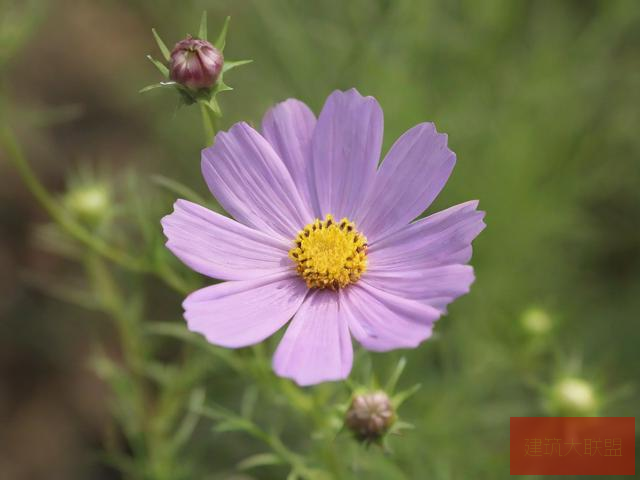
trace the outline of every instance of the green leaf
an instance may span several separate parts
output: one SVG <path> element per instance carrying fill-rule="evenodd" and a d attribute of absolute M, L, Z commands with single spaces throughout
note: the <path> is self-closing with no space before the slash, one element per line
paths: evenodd
<path fill-rule="evenodd" d="M 147 57 L 156 67 L 165 78 L 169 78 L 169 71 L 167 67 L 164 64 L 159 61 L 154 59 L 151 55 L 147 55 Z"/>
<path fill-rule="evenodd" d="M 204 388 L 199 387 L 195 389 L 191 393 L 189 400 L 189 408 L 194 411 L 204 406 L 205 395 Z"/>
<path fill-rule="evenodd" d="M 212 405 L 210 406 L 195 406 L 190 409 L 200 415 L 215 421 L 220 421 L 234 415 L 230 412 L 228 412 L 220 407 Z"/>
<path fill-rule="evenodd" d="M 149 379 L 160 385 L 168 385 L 175 381 L 178 372 L 177 368 L 168 364 L 159 362 L 154 362 L 150 361 L 141 365 L 141 372 Z"/>
<path fill-rule="evenodd" d="M 230 418 L 222 421 L 216 425 L 213 429 L 215 432 L 222 433 L 228 432 L 239 431 L 252 432 L 252 424 L 248 421 L 234 418 Z"/>
<path fill-rule="evenodd" d="M 23 274 L 23 278 L 28 284 L 40 290 L 53 298 L 90 310 L 96 310 L 100 311 L 101 307 L 93 292 L 68 282 L 64 279 L 56 278 L 45 276 L 27 271 Z"/>
<path fill-rule="evenodd" d="M 152 32 L 158 46 L 165 60 L 168 61 L 170 60 L 170 52 L 168 48 L 167 47 L 154 28 L 152 28 Z"/>
<path fill-rule="evenodd" d="M 179 196 L 196 203 L 203 204 L 208 203 L 201 196 L 188 187 L 179 182 L 160 175 L 152 175 L 151 180 L 156 184 Z"/>
<path fill-rule="evenodd" d="M 222 52 L 224 51 L 225 46 L 226 42 L 226 38 L 228 27 L 231 18 L 229 15 L 225 20 L 224 24 L 220 33 L 217 39 L 214 44 L 215 47 Z"/>
<path fill-rule="evenodd" d="M 297 471 L 298 470 L 293 469 L 288 475 L 286 478 L 286 480 L 298 480 L 302 478 Z"/>
<path fill-rule="evenodd" d="M 194 343 L 200 345 L 204 345 L 200 336 L 194 334 L 186 328 L 182 323 L 162 322 L 149 322 L 144 325 L 145 334 L 153 335 L 166 336 Z"/>
<path fill-rule="evenodd" d="M 183 323 L 161 322 L 147 322 L 144 326 L 144 330 L 145 334 L 163 336 L 178 339 L 203 348 L 217 358 L 236 371 L 240 371 L 242 367 L 240 360 L 234 355 L 232 351 L 214 346 L 210 344 L 200 336 L 186 329 Z"/>
<path fill-rule="evenodd" d="M 253 62 L 253 60 L 241 60 L 239 61 L 225 61 L 223 65 L 223 73 L 231 70 L 237 67 L 248 64 Z"/>
<path fill-rule="evenodd" d="M 273 453 L 261 453 L 253 455 L 246 458 L 237 464 L 237 468 L 240 470 L 247 470 L 262 466 L 280 465 L 285 463 L 279 456 Z"/>
<path fill-rule="evenodd" d="M 252 417 L 258 398 L 258 389 L 253 385 L 246 388 L 241 400 L 241 406 L 240 411 L 242 417 L 250 419 Z"/>
<path fill-rule="evenodd" d="M 207 40 L 207 12 L 203 11 L 199 28 L 198 34 L 198 38 L 203 40 Z"/>
<path fill-rule="evenodd" d="M 200 417 L 194 410 L 203 406 L 205 398 L 205 394 L 203 388 L 197 388 L 191 392 L 189 400 L 190 411 L 185 415 L 171 440 L 170 439 L 172 445 L 176 450 L 186 443 L 191 437 L 199 421 Z"/>

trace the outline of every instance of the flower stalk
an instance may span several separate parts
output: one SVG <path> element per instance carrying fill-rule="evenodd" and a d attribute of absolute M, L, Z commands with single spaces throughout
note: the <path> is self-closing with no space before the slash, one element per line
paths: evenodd
<path fill-rule="evenodd" d="M 94 235 L 82 225 L 69 216 L 42 184 L 29 164 L 23 152 L 12 133 L 7 126 L 3 126 L 0 135 L 0 144 L 4 149 L 9 159 L 17 170 L 26 186 L 40 204 L 57 224 L 62 229 L 71 236 L 91 249 L 121 266 L 133 271 L 142 272 L 149 270 L 144 262 L 136 258 L 132 258 L 120 250 L 108 244 Z"/>
<path fill-rule="evenodd" d="M 143 259 L 129 255 L 120 249 L 106 242 L 71 216 L 48 191 L 40 181 L 25 156 L 13 133 L 8 126 L 3 125 L 0 130 L 0 145 L 5 151 L 8 158 L 14 166 L 28 189 L 57 225 L 72 238 L 84 245 L 90 250 L 96 253 L 129 271 L 155 274 L 176 291 L 183 293 L 187 292 L 189 288 L 167 267 L 155 268 Z"/>

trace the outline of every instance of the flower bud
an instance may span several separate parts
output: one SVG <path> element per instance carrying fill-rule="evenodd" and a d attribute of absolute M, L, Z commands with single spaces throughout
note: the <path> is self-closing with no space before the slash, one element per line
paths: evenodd
<path fill-rule="evenodd" d="M 345 421 L 346 426 L 354 433 L 359 440 L 370 442 L 381 438 L 389 429 L 393 424 L 395 420 L 395 411 L 387 394 L 381 391 L 357 394 L 353 397 L 352 402 L 346 414 Z"/>
<path fill-rule="evenodd" d="M 557 382 L 552 388 L 550 395 L 550 408 L 554 413 L 566 416 L 591 416 L 596 414 L 598 407 L 598 403 L 593 386 L 585 380 L 574 377 L 567 377 Z"/>
<path fill-rule="evenodd" d="M 94 184 L 74 185 L 64 196 L 64 204 L 75 217 L 87 223 L 94 224 L 98 223 L 107 216 L 111 203 L 111 197 L 110 192 L 107 186 L 99 183 Z"/>
<path fill-rule="evenodd" d="M 177 43 L 172 50 L 169 63 L 170 79 L 190 89 L 195 90 L 210 88 L 214 86 L 220 75 L 224 62 L 222 53 L 210 43 L 205 40 L 195 39 L 188 35 L 187 38 Z"/>
<path fill-rule="evenodd" d="M 553 325 L 551 318 L 547 312 L 540 308 L 530 308 L 524 312 L 521 318 L 521 324 L 524 330 L 528 333 L 535 336 L 538 335 L 544 335 L 550 331 Z"/>

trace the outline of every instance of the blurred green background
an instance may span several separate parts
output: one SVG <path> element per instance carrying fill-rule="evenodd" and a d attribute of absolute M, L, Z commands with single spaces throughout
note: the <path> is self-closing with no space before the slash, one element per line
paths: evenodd
<path fill-rule="evenodd" d="M 226 15 L 232 16 L 225 56 L 235 59 L 252 58 L 255 62 L 224 77 L 236 89 L 220 96 L 223 129 L 242 119 L 257 125 L 270 104 L 294 96 L 308 103 L 317 113 L 331 90 L 354 87 L 378 99 L 385 112 L 385 151 L 402 132 L 421 121 L 434 121 L 459 158 L 453 176 L 430 211 L 478 198 L 488 227 L 473 244 L 477 279 L 470 294 L 454 303 L 436 328 L 437 337 L 413 351 L 373 355 L 374 370 L 384 378 L 403 354 L 409 362 L 401 384 L 423 386 L 402 408 L 401 417 L 417 427 L 391 440 L 393 454 L 344 448 L 344 456 L 360 455 L 364 466 L 357 478 L 506 479 L 509 468 L 509 417 L 550 415 L 549 388 L 566 375 L 587 380 L 599 415 L 635 417 L 639 413 L 640 339 L 640 3 L 634 0 L 336 1 L 0 0 L 0 117 L 14 129 L 39 176 L 50 190 L 62 196 L 73 176 L 89 169 L 109 183 L 121 208 L 114 213 L 119 226 L 135 222 L 126 206 L 138 196 L 149 205 L 153 242 L 160 243 L 159 217 L 170 210 L 172 197 L 149 180 L 154 173 L 177 180 L 206 196 L 199 167 L 203 136 L 198 109 L 179 108 L 172 92 L 137 93 L 140 88 L 160 79 L 144 55 L 160 56 L 149 29 L 154 25 L 169 45 L 196 31 L 201 11 L 208 10 L 210 31 L 218 31 Z M 116 334 L 103 315 L 60 300 L 67 291 L 86 282 L 77 263 L 54 253 L 46 217 L 0 152 L 0 479 L 105 479 L 128 478 L 99 456 L 114 431 L 107 387 L 88 366 L 97 345 L 119 358 Z M 208 478 L 285 478 L 277 467 L 234 474 L 235 463 L 259 449 L 240 435 L 227 437 L 204 430 L 188 443 L 184 462 L 193 461 Z M 143 279 L 149 319 L 180 323 L 180 296 L 153 279 Z M 314 447 L 314 437 L 299 424 L 288 425 L 277 402 L 264 404 L 264 416 L 278 419 L 290 446 L 303 454 Z M 231 407 L 239 385 L 222 372 L 208 378 L 209 389 Z M 526 326 L 532 308 L 549 323 L 541 332 Z M 175 356 L 170 346 L 157 354 L 170 363 Z M 141 188 L 128 189 L 129 177 L 135 177 Z M 131 246 L 133 254 L 147 247 L 143 243 Z"/>

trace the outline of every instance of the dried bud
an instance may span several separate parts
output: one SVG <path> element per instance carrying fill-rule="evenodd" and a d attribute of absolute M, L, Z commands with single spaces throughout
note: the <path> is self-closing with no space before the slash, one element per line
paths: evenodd
<path fill-rule="evenodd" d="M 395 412 L 390 400 L 386 393 L 379 391 L 359 394 L 354 395 L 351 405 L 346 414 L 345 423 L 348 428 L 353 431 L 358 439 L 364 441 L 373 441 L 378 439 L 386 433 L 395 421 Z"/>
<path fill-rule="evenodd" d="M 170 72 L 170 79 L 192 90 L 197 90 L 212 87 L 218 79 L 222 70 L 224 60 L 221 52 L 206 40 L 194 39 L 189 35 L 187 38 L 177 43 L 171 52 L 169 68 Z"/>

